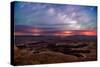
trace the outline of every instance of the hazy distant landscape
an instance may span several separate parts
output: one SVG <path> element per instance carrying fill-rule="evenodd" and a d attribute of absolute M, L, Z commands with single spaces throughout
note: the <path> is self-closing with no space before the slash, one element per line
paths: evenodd
<path fill-rule="evenodd" d="M 68 62 L 81 61 L 85 61 L 96 60 L 96 36 L 71 36 L 60 38 L 62 37 L 56 36 L 15 36 L 16 40 L 15 39 L 14 56 L 14 61 L 15 65 L 19 65 L 32 64 L 36 64 L 51 63 L 57 63 Z"/>
<path fill-rule="evenodd" d="M 52 36 L 48 35 L 50 36 L 33 36 L 29 35 L 31 36 L 28 35 L 26 36 L 15 36 L 15 42 L 16 44 L 20 43 L 24 43 L 26 41 L 48 41 L 46 40 L 51 41 L 55 41 L 53 42 L 58 41 L 58 42 L 61 41 L 77 41 L 75 42 L 80 41 L 96 41 L 97 39 L 97 37 L 96 36 L 92 36 L 80 35 L 66 36 L 62 37 L 58 36 L 53 35 L 55 36 L 51 35 Z"/>

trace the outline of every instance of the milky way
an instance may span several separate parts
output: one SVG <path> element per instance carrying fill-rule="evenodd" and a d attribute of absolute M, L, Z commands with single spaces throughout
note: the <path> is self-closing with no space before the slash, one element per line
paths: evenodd
<path fill-rule="evenodd" d="M 80 34 L 84 35 L 86 33 L 87 35 L 91 34 L 89 35 L 96 35 L 97 23 L 97 7 L 95 6 L 89 6 L 75 5 L 59 4 L 40 3 L 21 2 L 15 2 L 14 14 L 15 14 L 14 18 L 15 26 L 15 34 L 18 35 L 82 35 Z"/>

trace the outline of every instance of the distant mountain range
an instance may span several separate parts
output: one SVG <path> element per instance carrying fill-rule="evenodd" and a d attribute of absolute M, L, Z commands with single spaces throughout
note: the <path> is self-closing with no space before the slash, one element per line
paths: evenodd
<path fill-rule="evenodd" d="M 72 35 L 74 36 L 69 36 L 65 37 L 65 39 L 70 40 L 89 40 L 96 41 L 97 40 L 97 36 L 93 36 L 81 35 Z"/>
<path fill-rule="evenodd" d="M 97 41 L 97 36 L 93 36 L 79 35 L 74 35 L 72 36 L 67 36 L 63 37 L 57 36 L 15 36 L 15 43 L 17 43 L 29 41 L 52 41 L 56 42 L 63 41 Z"/>

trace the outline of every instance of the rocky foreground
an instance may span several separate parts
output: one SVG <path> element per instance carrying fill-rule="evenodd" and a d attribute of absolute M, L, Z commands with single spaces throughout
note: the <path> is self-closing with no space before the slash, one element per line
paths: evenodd
<path fill-rule="evenodd" d="M 70 42 L 69 43 L 67 42 L 48 42 L 41 41 L 37 42 L 28 42 L 20 44 L 16 44 L 14 47 L 14 64 L 17 65 L 37 64 L 41 64 L 56 63 L 70 62 L 79 61 L 90 61 L 95 60 L 97 59 L 96 54 L 96 43 L 94 42 L 72 42 L 74 43 Z"/>

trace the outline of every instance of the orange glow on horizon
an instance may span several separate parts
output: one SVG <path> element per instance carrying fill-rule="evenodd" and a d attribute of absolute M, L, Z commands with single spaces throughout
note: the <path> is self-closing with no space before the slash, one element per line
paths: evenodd
<path fill-rule="evenodd" d="M 97 35 L 97 32 L 94 30 L 91 31 L 87 30 L 76 30 L 78 31 L 73 30 L 69 30 L 67 31 L 63 31 L 55 32 L 54 34 L 54 32 L 49 35 L 62 36 L 63 37 L 64 36 L 68 36 L 79 35 L 83 35 L 92 36 Z M 29 29 L 27 33 L 23 32 L 14 32 L 14 35 L 35 35 L 33 36 L 45 35 L 49 33 L 47 32 L 46 32 L 40 29 L 31 29 L 30 31 Z"/>
<path fill-rule="evenodd" d="M 93 31 L 84 31 L 79 33 L 82 35 L 89 35 L 87 36 L 92 35 L 97 35 L 97 32 Z"/>
<path fill-rule="evenodd" d="M 40 29 L 34 28 L 27 31 L 32 33 L 32 35 L 36 36 L 41 35 L 39 34 L 43 31 Z"/>
<path fill-rule="evenodd" d="M 96 31 L 92 31 L 84 30 L 82 31 L 66 31 L 54 33 L 54 35 L 61 36 L 66 36 L 79 35 L 87 35 L 88 36 L 97 35 L 97 32 Z"/>
<path fill-rule="evenodd" d="M 54 33 L 54 35 L 61 36 L 69 36 L 74 35 L 72 31 L 62 31 L 64 32 L 60 32 Z"/>
<path fill-rule="evenodd" d="M 38 33 L 42 31 L 39 29 L 32 29 L 33 34 L 34 33 Z"/>
<path fill-rule="evenodd" d="M 72 34 L 72 31 L 63 31 L 65 32 L 61 32 L 64 34 Z"/>

